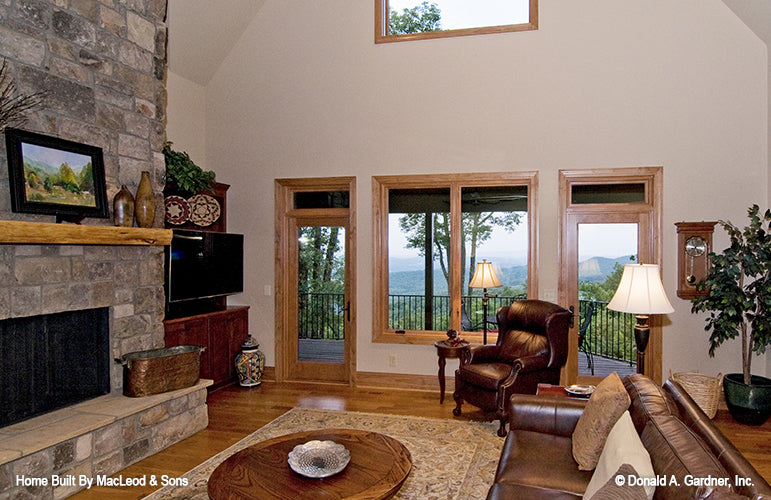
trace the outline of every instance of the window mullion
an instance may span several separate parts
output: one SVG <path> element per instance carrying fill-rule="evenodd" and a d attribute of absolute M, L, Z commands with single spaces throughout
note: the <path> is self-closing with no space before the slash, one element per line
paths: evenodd
<path fill-rule="evenodd" d="M 462 285 L 461 266 L 460 266 L 463 241 L 461 237 L 462 225 L 461 202 L 461 185 L 457 183 L 451 184 L 450 199 L 450 208 L 451 226 L 450 239 L 451 253 L 450 258 L 451 274 L 451 281 L 449 293 L 452 306 L 451 321 L 452 328 L 461 332 L 461 303 L 462 299 L 461 294 Z"/>

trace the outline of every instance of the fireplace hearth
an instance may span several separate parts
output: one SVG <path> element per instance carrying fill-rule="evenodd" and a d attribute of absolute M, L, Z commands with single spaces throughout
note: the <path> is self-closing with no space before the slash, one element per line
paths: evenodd
<path fill-rule="evenodd" d="M 110 393 L 110 368 L 109 307 L 98 308 L 10 319 L 0 321 L 0 400 L 4 402 L 0 409 L 0 428 L 44 413 Z"/>

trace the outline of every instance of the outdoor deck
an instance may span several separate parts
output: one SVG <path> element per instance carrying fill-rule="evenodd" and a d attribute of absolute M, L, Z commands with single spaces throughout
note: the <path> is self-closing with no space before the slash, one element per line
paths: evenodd
<path fill-rule="evenodd" d="M 344 359 L 344 342 L 339 340 L 299 339 L 299 361 L 314 361 L 336 363 L 342 363 Z M 608 359 L 595 355 L 593 356 L 594 368 L 594 376 L 604 377 L 615 371 L 622 377 L 636 372 L 636 366 L 628 363 Z M 589 370 L 586 356 L 583 352 L 579 352 L 579 375 L 591 375 L 591 371 Z"/>

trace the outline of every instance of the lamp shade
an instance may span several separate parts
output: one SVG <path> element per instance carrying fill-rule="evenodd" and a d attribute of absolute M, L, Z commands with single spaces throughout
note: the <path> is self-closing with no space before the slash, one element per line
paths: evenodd
<path fill-rule="evenodd" d="M 492 263 L 484 260 L 480 263 L 478 263 L 474 274 L 469 284 L 470 288 L 489 288 L 502 286 L 501 282 L 498 279 L 493 269 Z"/>
<path fill-rule="evenodd" d="M 626 264 L 617 290 L 607 307 L 612 310 L 628 313 L 639 314 L 665 314 L 675 311 L 664 292 L 658 265 L 652 264 Z"/>

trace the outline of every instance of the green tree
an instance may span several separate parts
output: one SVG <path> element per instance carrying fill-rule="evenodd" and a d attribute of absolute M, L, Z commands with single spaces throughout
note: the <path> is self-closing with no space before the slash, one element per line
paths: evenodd
<path fill-rule="evenodd" d="M 466 212 L 462 214 L 461 229 L 462 247 L 461 264 L 461 276 L 467 277 L 466 269 L 474 271 L 476 265 L 476 258 L 477 248 L 490 238 L 495 227 L 502 227 L 511 233 L 521 221 L 522 214 L 518 212 Z M 449 262 L 450 238 L 450 218 L 449 213 L 432 213 L 431 218 L 432 235 L 431 233 L 433 259 L 438 261 L 449 288 L 450 272 Z M 407 240 L 406 248 L 415 248 L 421 255 L 425 256 L 426 228 L 426 214 L 414 213 L 400 217 L 399 224 Z M 473 289 L 467 288 L 467 294 L 471 295 Z"/>
<path fill-rule="evenodd" d="M 389 35 L 394 35 L 426 32 L 435 31 L 441 31 L 440 23 L 441 11 L 435 3 L 430 3 L 426 1 L 410 9 L 405 8 L 400 15 L 395 9 L 390 9 L 389 16 Z"/>
<path fill-rule="evenodd" d="M 80 190 L 77 178 L 70 166 L 65 162 L 60 166 L 59 171 L 59 177 L 60 181 L 59 184 L 66 190 L 76 193 L 80 191 Z"/>
<path fill-rule="evenodd" d="M 82 170 L 79 176 L 79 183 L 81 190 L 91 192 L 94 190 L 93 175 L 93 169 L 92 164 L 90 161 Z"/>

